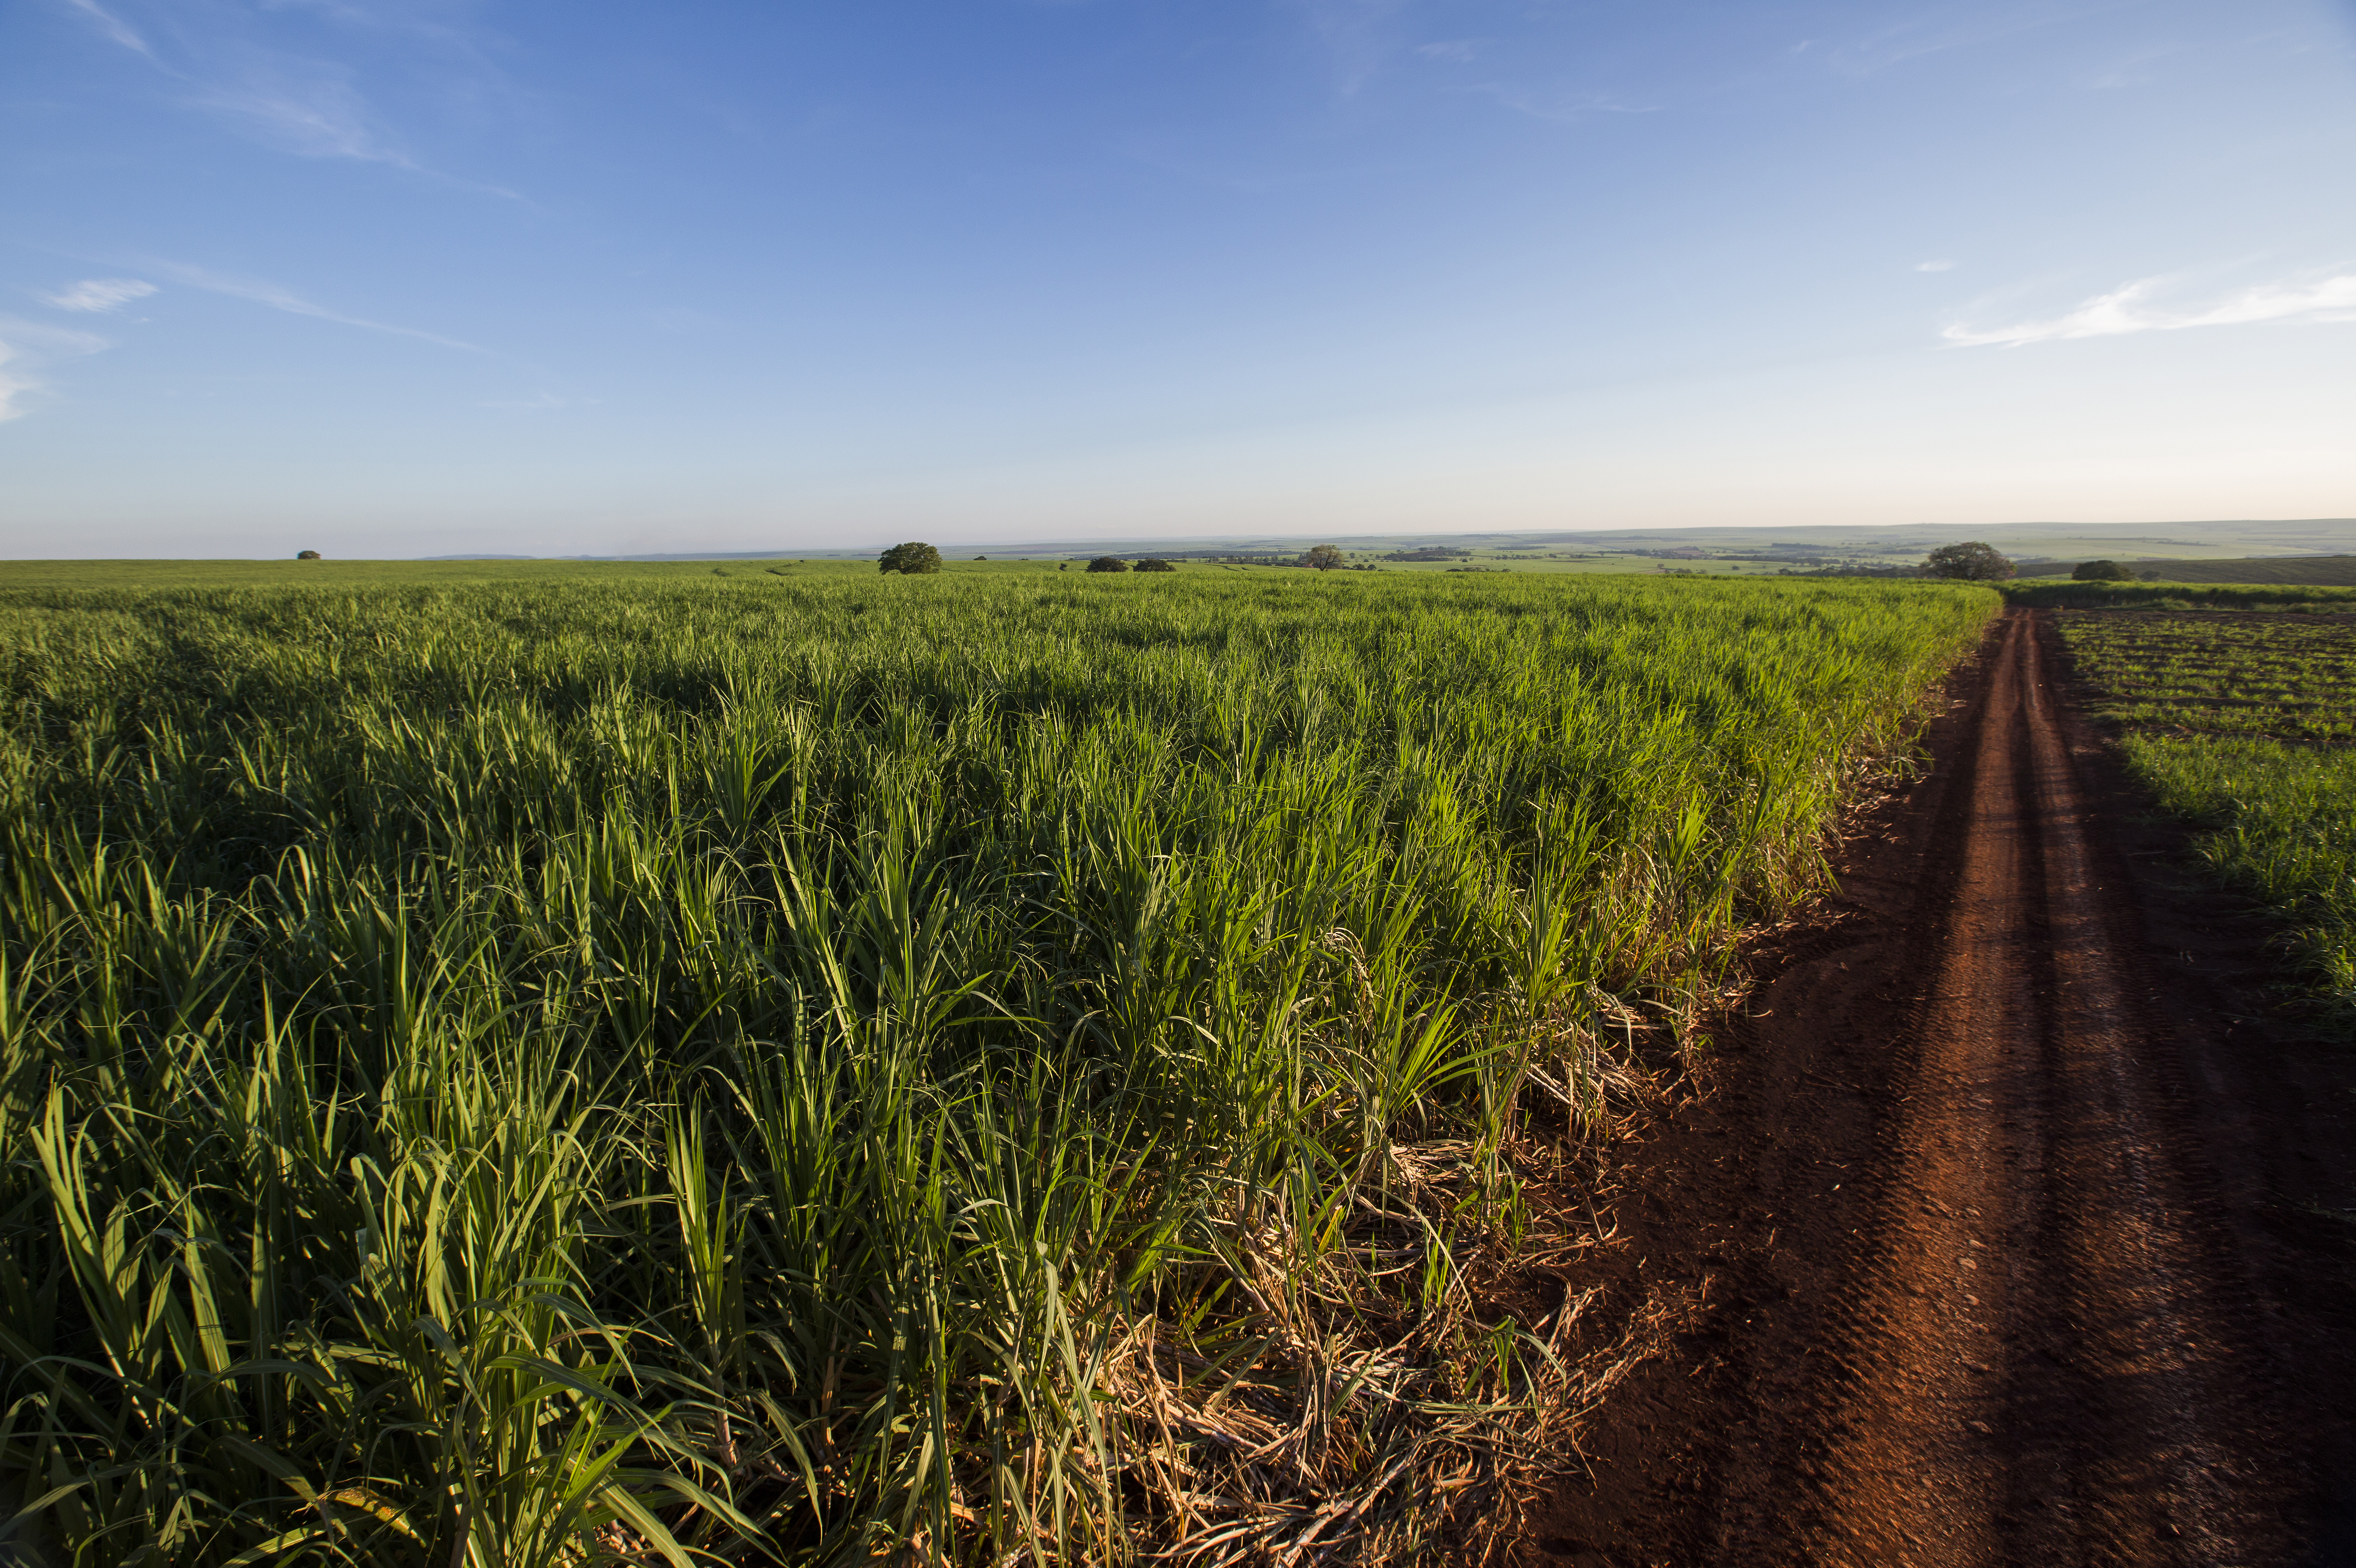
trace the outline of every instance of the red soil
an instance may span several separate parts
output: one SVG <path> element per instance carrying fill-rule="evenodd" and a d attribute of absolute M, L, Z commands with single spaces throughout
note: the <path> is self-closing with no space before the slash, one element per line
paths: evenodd
<path fill-rule="evenodd" d="M 1583 1427 L 1569 1472 L 1532 1511 L 1517 1556 L 1566 1568 L 1671 1564 L 2325 1563 L 2356 1559 L 2356 1062 L 2270 1018 L 2264 989 L 2281 972 L 2260 918 L 2187 870 L 2179 830 L 2155 822 L 2068 699 L 2062 655 L 2041 613 L 2010 613 L 1930 733 L 1933 770 L 1864 821 L 1840 857 L 1840 895 L 1762 956 L 1764 979 L 1700 1076 L 1702 1090 L 1627 1153 L 1613 1216 L 1622 1240 L 1566 1282 L 1619 1301 L 1698 1299 L 1682 1334 L 1612 1391 Z"/>

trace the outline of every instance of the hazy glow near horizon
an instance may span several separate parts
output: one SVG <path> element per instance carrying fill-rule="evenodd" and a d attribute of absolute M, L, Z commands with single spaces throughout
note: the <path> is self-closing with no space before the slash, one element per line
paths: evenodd
<path fill-rule="evenodd" d="M 571 553 L 1178 535 L 2326 516 L 2356 513 L 2356 214 L 2340 194 L 2356 151 L 2356 42 L 2347 5 L 2318 0 L 1643 5 L 1460 0 L 884 0 L 822 7 L 343 0 L 27 0 L 0 65 L 0 555 Z"/>

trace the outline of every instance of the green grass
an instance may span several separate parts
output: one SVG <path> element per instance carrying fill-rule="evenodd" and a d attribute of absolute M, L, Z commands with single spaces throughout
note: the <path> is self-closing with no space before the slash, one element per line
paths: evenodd
<path fill-rule="evenodd" d="M 0 562 L 0 590 L 131 588 L 155 591 L 191 587 L 457 585 L 497 582 L 664 581 L 878 574 L 874 556 L 672 561 L 487 560 L 470 561 L 366 560 L 25 560 Z M 1383 561 L 1379 552 L 1363 552 L 1354 559 L 1373 561 L 1380 574 L 1441 575 L 1468 565 L 1522 573 L 1657 576 L 1663 565 L 1742 575 L 1774 575 L 1776 565 L 1762 562 L 1678 561 L 1560 547 L 1539 550 L 1478 550 L 1466 560 L 1422 562 Z M 1096 552 L 979 559 L 945 548 L 944 574 L 965 578 L 1080 571 Z M 1180 575 L 1294 572 L 1301 569 L 1177 559 Z M 1109 551 L 1133 562 L 1156 551 L 1116 546 Z"/>
<path fill-rule="evenodd" d="M 665 561 L 497 560 L 25 560 L 0 562 L 0 594 L 13 591 L 123 589 L 155 592 L 186 589 L 312 587 L 336 588 L 446 587 L 502 583 L 564 587 L 627 583 L 636 586 L 744 581 L 769 584 L 812 578 L 846 581 L 880 575 L 873 556 L 855 560 L 831 559 Z M 947 571 L 961 576 L 1054 572 L 1061 558 L 982 562 L 951 559 Z"/>
<path fill-rule="evenodd" d="M 2343 1019 L 2356 1018 L 2356 747 L 2317 748 L 2257 739 L 2200 741 L 2132 733 L 2125 738 L 2128 758 L 2168 811 L 2208 828 L 2198 841 L 2199 852 L 2222 878 L 2285 912 L 2292 923 L 2292 939 L 2309 979 Z"/>
<path fill-rule="evenodd" d="M 1572 1307 L 1496 1319 L 1470 1293 L 1533 1225 L 1520 1183 L 1609 1121 L 1637 1039 L 1691 1030 L 1742 928 L 1821 883 L 1820 851 L 1851 778 L 1900 744 L 1912 713 L 1999 603 L 1964 586 L 1200 572 L 1152 578 L 977 571 L 929 577 L 468 564 L 491 581 L 299 575 L 286 587 L 0 592 L 0 1472 L 8 1549 L 52 1563 L 561 1564 L 605 1560 L 1111 1562 L 1171 1550 L 1197 1561 L 1408 1558 L 1439 1528 L 1483 1529 L 1573 1374 L 1559 1357 Z"/>
<path fill-rule="evenodd" d="M 2057 582 L 2034 581 L 2002 584 L 2007 599 L 2029 608 L 2088 610 L 2107 609 L 2176 611 L 2210 610 L 2340 613 L 2356 613 L 2356 590 L 2315 585 Z"/>
<path fill-rule="evenodd" d="M 2356 739 L 2356 621 L 2340 618 L 2211 613 L 2185 614 L 2066 614 L 2060 623 L 2081 677 L 2090 685 L 2095 715 L 2124 725 L 2341 741 Z"/>
<path fill-rule="evenodd" d="M 2225 883 L 2246 890 L 2283 912 L 2306 976 L 2329 1010 L 2344 1021 L 2356 1019 L 2356 617 L 2209 611 L 2186 613 L 2071 613 L 2056 618 L 2096 716 L 2121 726 L 2129 765 L 2168 811 L 2203 827 L 2195 849 Z"/>
<path fill-rule="evenodd" d="M 2356 587 L 2356 555 L 2344 554 L 2229 560 L 2160 560 L 2137 561 L 2138 571 L 2167 581 L 2219 584 L 2283 584 Z"/>

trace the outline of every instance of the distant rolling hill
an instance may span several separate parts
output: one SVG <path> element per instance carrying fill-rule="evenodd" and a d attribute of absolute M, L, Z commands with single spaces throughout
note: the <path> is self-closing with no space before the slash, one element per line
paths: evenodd
<path fill-rule="evenodd" d="M 2132 562 L 2138 574 L 2163 581 L 2192 583 L 2288 584 L 2320 586 L 2356 586 L 2356 553 L 2317 557 L 2286 557 L 2233 560 L 2147 560 Z"/>

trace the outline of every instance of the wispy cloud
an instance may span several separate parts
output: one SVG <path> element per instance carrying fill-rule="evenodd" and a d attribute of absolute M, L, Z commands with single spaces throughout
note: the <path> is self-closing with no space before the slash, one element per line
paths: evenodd
<path fill-rule="evenodd" d="M 1942 332 L 1945 340 L 1959 347 L 2006 347 L 2158 331 L 2279 322 L 2356 322 L 2356 272 L 2317 279 L 2270 283 L 2249 288 L 2194 308 L 2169 308 L 2158 302 L 2170 279 L 2144 279 L 2088 300 L 2062 316 L 1989 328 L 1951 325 Z"/>
<path fill-rule="evenodd" d="M 2154 68 L 2157 62 L 2184 54 L 2189 47 L 2176 41 L 2144 47 L 2118 59 L 2089 80 L 2085 85 L 2095 91 L 2111 91 L 2152 85 L 2163 80 L 2163 73 Z"/>
<path fill-rule="evenodd" d="M 2136 0 L 2021 0 L 2008 5 L 1976 0 L 1974 4 L 1944 4 L 1903 14 L 1868 33 L 1835 42 L 1819 55 L 1837 71 L 1848 76 L 1867 76 L 1932 55 L 1973 48 L 2132 5 Z"/>
<path fill-rule="evenodd" d="M 96 353 L 112 346 L 110 341 L 97 335 L 7 317 L 0 317 L 0 423 L 18 418 L 29 411 L 22 400 L 47 389 L 48 384 L 37 372 L 51 362 Z"/>
<path fill-rule="evenodd" d="M 1386 62 L 1400 46 L 1400 19 L 1408 0 L 1290 0 L 1294 8 L 1301 15 L 1332 64 L 1339 91 L 1344 97 L 1354 96 L 1381 74 Z"/>
<path fill-rule="evenodd" d="M 137 279 L 90 279 L 80 281 L 60 293 L 39 295 L 43 302 L 58 309 L 87 313 L 111 313 L 129 302 L 152 295 L 157 292 L 155 285 Z"/>
<path fill-rule="evenodd" d="M 0 422 L 5 422 L 23 416 L 27 411 L 19 405 L 18 399 L 39 389 L 39 382 L 8 368 L 19 358 L 18 353 L 7 341 L 0 340 Z"/>
<path fill-rule="evenodd" d="M 478 346 L 425 330 L 380 322 L 341 313 L 309 301 L 279 284 L 261 280 L 224 274 L 180 262 L 150 260 L 146 268 L 190 287 L 248 301 L 277 310 L 367 330 L 415 338 L 451 348 L 476 353 L 488 352 Z"/>
<path fill-rule="evenodd" d="M 1916 263 L 1912 270 L 1919 272 L 1933 273 L 1947 272 L 1953 269 L 1956 263 L 1950 260 L 1932 260 Z"/>
<path fill-rule="evenodd" d="M 413 171 L 420 166 L 377 124 L 367 100 L 351 85 L 349 69 L 330 63 L 279 58 L 249 60 L 234 76 L 205 84 L 194 100 L 195 105 L 231 118 L 266 144 L 301 156 L 378 162 Z"/>
<path fill-rule="evenodd" d="M 439 173 L 415 156 L 359 85 L 360 73 L 349 63 L 274 47 L 271 13 L 299 6 L 341 28 L 365 35 L 353 57 L 375 74 L 425 71 L 444 101 L 462 97 L 473 112 L 521 95 L 465 32 L 433 19 L 428 7 L 354 5 L 333 0 L 219 0 L 208 5 L 160 5 L 152 0 L 112 0 L 134 16 L 144 12 L 145 33 L 95 0 L 65 0 L 116 42 L 142 56 L 163 76 L 178 84 L 177 101 L 218 118 L 260 144 L 299 156 L 380 164 L 509 199 L 523 199 L 511 190 Z"/>
<path fill-rule="evenodd" d="M 72 7 L 91 18 L 112 40 L 144 56 L 153 59 L 155 54 L 142 36 L 125 23 L 91 0 L 69 0 Z"/>
<path fill-rule="evenodd" d="M 94 333 L 48 323 L 0 315 L 0 423 L 25 416 L 29 400 L 50 388 L 43 372 L 62 361 L 89 356 L 114 347 L 112 340 Z M 192 265 L 150 258 L 140 261 L 141 269 L 188 287 L 241 299 L 283 312 L 370 331 L 409 337 L 470 353 L 487 353 L 477 346 L 433 332 L 364 318 L 327 308 L 269 281 L 220 273 Z M 111 313 L 128 302 L 157 293 L 156 285 L 138 278 L 84 279 L 56 293 L 37 296 L 54 308 L 92 314 Z M 516 406 L 536 408 L 566 406 L 543 392 L 541 400 Z"/>
<path fill-rule="evenodd" d="M 482 401 L 480 407 L 509 411 L 539 411 L 570 408 L 599 400 L 567 398 L 544 390 L 531 398 L 520 400 L 498 400 Z"/>
<path fill-rule="evenodd" d="M 1555 123 L 1570 123 L 1607 114 L 1644 114 L 1663 112 L 1660 104 L 1633 102 L 1611 94 L 1580 91 L 1557 91 L 1508 82 L 1471 83 L 1465 90 L 1485 95 L 1510 111 L 1538 120 Z"/>

